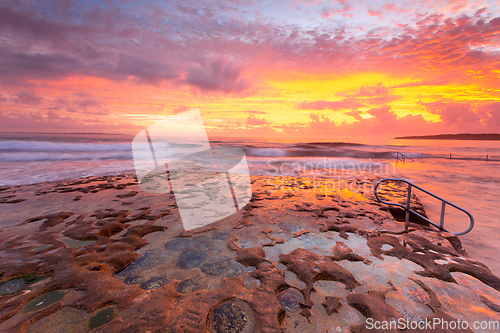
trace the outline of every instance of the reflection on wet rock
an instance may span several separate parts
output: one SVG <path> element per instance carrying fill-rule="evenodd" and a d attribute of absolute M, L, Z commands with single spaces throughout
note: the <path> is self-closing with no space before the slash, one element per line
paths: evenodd
<path fill-rule="evenodd" d="M 238 276 L 243 273 L 243 269 L 241 266 L 237 266 L 238 264 L 229 257 L 222 256 L 214 259 L 207 260 L 200 268 L 202 272 L 206 274 L 211 276 L 215 276 L 222 275 L 227 277 Z"/>
<path fill-rule="evenodd" d="M 140 288 L 145 290 L 149 290 L 158 288 L 158 287 L 162 286 L 168 282 L 168 280 L 166 277 L 162 276 L 157 276 L 159 277 L 154 277 L 140 284 Z"/>
<path fill-rule="evenodd" d="M 214 309 L 210 317 L 210 331 L 218 333 L 247 333 L 254 332 L 255 316 L 253 309 L 244 301 L 237 299 L 233 299 L 223 303 Z"/>
<path fill-rule="evenodd" d="M 186 279 L 178 284 L 175 290 L 180 293 L 185 294 L 187 294 L 201 289 L 201 287 L 198 281 L 197 277 L 194 278 Z"/>
<path fill-rule="evenodd" d="M 34 299 L 29 302 L 24 306 L 22 311 L 25 313 L 36 311 L 46 307 L 59 301 L 63 299 L 66 293 L 62 291 L 55 290 L 44 294 Z"/>
<path fill-rule="evenodd" d="M 129 276 L 124 279 L 124 283 L 130 285 L 135 284 L 139 284 L 142 277 L 140 276 Z"/>
<path fill-rule="evenodd" d="M 413 287 L 404 287 L 403 290 L 404 295 L 416 302 L 425 304 L 429 302 L 430 300 L 428 294 L 421 290 Z"/>
<path fill-rule="evenodd" d="M 89 319 L 89 325 L 88 325 L 91 330 L 101 326 L 104 325 L 110 321 L 115 317 L 116 317 L 117 312 L 113 307 L 109 307 L 100 311 Z"/>
<path fill-rule="evenodd" d="M 230 233 L 228 232 L 216 230 L 212 234 L 212 239 L 217 240 L 224 240 L 228 239 L 232 237 Z"/>
<path fill-rule="evenodd" d="M 164 245 L 164 248 L 168 251 L 180 251 L 192 245 L 192 241 L 188 238 L 180 237 L 181 238 L 176 238 L 168 242 Z"/>
<path fill-rule="evenodd" d="M 29 285 L 24 279 L 13 279 L 0 284 L 0 295 L 4 295 L 13 294 L 23 289 Z"/>
<path fill-rule="evenodd" d="M 298 290 L 294 288 L 289 288 L 279 293 L 278 293 L 277 297 L 280 304 L 284 307 L 286 311 L 293 312 L 298 312 L 301 310 L 300 303 L 304 303 L 304 298 L 301 292 Z"/>
<path fill-rule="evenodd" d="M 206 236 L 202 235 L 193 239 L 193 246 L 200 250 L 205 250 L 211 248 L 215 247 L 214 246 L 212 239 Z"/>
<path fill-rule="evenodd" d="M 197 248 L 191 248 L 182 253 L 179 258 L 176 264 L 177 267 L 185 270 L 197 267 L 206 260 L 207 256 L 205 251 L 200 250 Z"/>

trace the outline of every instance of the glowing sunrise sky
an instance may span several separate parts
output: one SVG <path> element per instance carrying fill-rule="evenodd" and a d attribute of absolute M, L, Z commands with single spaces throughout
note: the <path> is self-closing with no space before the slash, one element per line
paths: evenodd
<path fill-rule="evenodd" d="M 274 137 L 339 139 L 343 137 L 413 135 L 469 132 L 473 133 L 500 132 L 500 4 L 493 1 L 349 1 L 298 1 L 217 0 L 199 1 L 17 1 L 3 1 L 0 5 L 0 131 L 51 132 L 91 132 L 136 133 L 141 129 L 169 115 L 199 107 L 210 136 Z"/>

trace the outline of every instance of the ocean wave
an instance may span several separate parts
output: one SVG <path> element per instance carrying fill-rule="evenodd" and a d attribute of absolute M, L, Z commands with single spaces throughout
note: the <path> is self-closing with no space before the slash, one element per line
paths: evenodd
<path fill-rule="evenodd" d="M 106 151 L 131 151 L 131 143 L 66 143 L 43 141 L 32 141 L 10 140 L 6 140 L 4 141 L 0 141 L 0 151 L 20 152 L 27 151 L 40 151 L 55 152 L 59 151 L 78 152 L 86 152 L 95 151 L 99 152 Z"/>
<path fill-rule="evenodd" d="M 84 152 L 62 152 L 57 153 L 53 152 L 37 152 L 33 151 L 31 152 L 2 152 L 0 155 L 0 162 L 22 162 L 65 161 L 93 161 L 116 160 L 132 160 L 132 152 L 117 151 L 91 152 L 92 153 Z"/>

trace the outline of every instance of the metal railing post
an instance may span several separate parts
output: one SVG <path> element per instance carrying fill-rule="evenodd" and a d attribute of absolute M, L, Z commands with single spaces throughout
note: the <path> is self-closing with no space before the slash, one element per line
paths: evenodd
<path fill-rule="evenodd" d="M 445 213 L 446 203 L 445 201 L 442 201 L 441 213 L 440 222 L 440 230 L 443 230 L 444 224 Z"/>
<path fill-rule="evenodd" d="M 405 221 L 405 231 L 408 231 L 409 223 L 409 216 L 411 208 L 411 189 L 412 187 L 410 183 L 408 183 L 407 196 L 406 212 Z"/>

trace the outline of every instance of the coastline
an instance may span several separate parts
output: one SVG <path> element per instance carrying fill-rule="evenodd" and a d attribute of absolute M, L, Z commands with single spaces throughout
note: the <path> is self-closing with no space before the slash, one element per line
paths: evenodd
<path fill-rule="evenodd" d="M 396 137 L 393 139 L 400 139 L 409 140 L 407 139 L 416 140 L 477 140 L 492 141 L 496 141 L 500 140 L 500 134 L 496 133 L 486 133 L 478 134 L 462 133 L 460 134 L 442 134 L 436 135 L 414 136 L 408 136 Z"/>
<path fill-rule="evenodd" d="M 366 330 L 367 317 L 382 321 L 392 318 L 404 318 L 417 321 L 438 316 L 472 321 L 486 319 L 499 321 L 500 280 L 483 265 L 467 258 L 458 237 L 417 223 L 410 223 L 410 232 L 404 233 L 404 224 L 394 218 L 398 213 L 375 201 L 369 188 L 378 178 L 279 177 L 251 176 L 253 195 L 250 203 L 238 212 L 213 224 L 189 232 L 183 231 L 173 194 L 152 194 L 141 191 L 134 176 L 125 174 L 0 188 L 3 212 L 0 228 L 0 268 L 3 294 L 0 298 L 0 331 L 49 332 L 56 324 L 75 332 L 110 332 L 136 329 L 155 331 L 202 331 L 206 330 L 244 332 L 295 332 L 323 332 L 335 326 L 343 332 Z M 394 187 L 386 195 L 402 199 L 405 195 Z M 46 294 L 56 300 L 33 308 Z M 414 209 L 425 210 L 416 200 Z M 354 183 L 356 191 L 344 190 Z"/>

